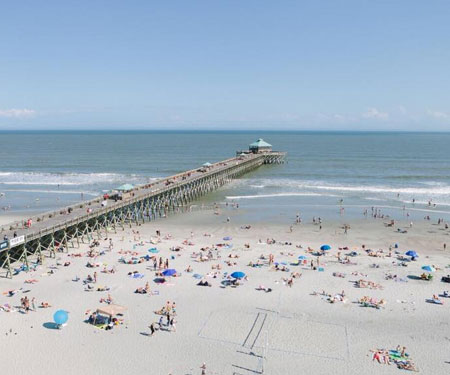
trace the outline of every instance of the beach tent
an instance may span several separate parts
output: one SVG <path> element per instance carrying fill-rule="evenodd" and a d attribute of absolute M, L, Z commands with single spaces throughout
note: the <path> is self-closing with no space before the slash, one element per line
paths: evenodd
<path fill-rule="evenodd" d="M 167 269 L 165 270 L 161 273 L 165 276 L 172 276 L 176 274 L 178 272 L 174 269 Z"/>
<path fill-rule="evenodd" d="M 213 165 L 209 162 L 207 162 L 202 165 L 205 167 L 209 167 Z"/>
<path fill-rule="evenodd" d="M 112 304 L 108 304 L 110 305 L 103 306 L 97 309 L 97 313 L 112 316 L 123 313 L 123 312 L 127 310 L 127 308 L 123 306 Z"/>
<path fill-rule="evenodd" d="M 329 245 L 322 245 L 320 248 L 320 250 L 324 251 L 328 251 L 331 250 L 331 246 Z"/>
<path fill-rule="evenodd" d="M 115 190 L 120 191 L 129 191 L 134 189 L 134 186 L 131 184 L 124 184 L 120 186 L 115 189 Z"/>
<path fill-rule="evenodd" d="M 245 273 L 240 271 L 235 271 L 237 272 L 233 272 L 230 276 L 233 278 L 237 279 L 241 279 L 245 277 L 246 275 Z"/>

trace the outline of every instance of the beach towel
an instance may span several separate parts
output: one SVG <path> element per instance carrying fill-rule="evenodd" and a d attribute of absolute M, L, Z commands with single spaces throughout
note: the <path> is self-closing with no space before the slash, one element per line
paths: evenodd
<path fill-rule="evenodd" d="M 132 273 L 134 274 L 130 275 L 131 278 L 136 279 L 140 279 L 144 277 L 145 275 L 138 273 Z"/>

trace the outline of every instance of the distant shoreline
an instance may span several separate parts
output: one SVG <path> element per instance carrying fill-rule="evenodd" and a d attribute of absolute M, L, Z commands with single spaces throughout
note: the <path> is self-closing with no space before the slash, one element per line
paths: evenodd
<path fill-rule="evenodd" d="M 158 128 L 152 129 L 138 128 L 123 130 L 111 128 L 94 128 L 84 129 L 75 128 L 71 129 L 25 129 L 16 129 L 12 130 L 4 129 L 0 129 L 0 134 L 64 134 L 68 133 L 73 134 L 82 134 L 114 133 L 125 134 L 142 133 L 149 134 L 153 133 L 158 134 L 169 134 L 173 133 L 182 134 L 237 134 L 255 134 L 259 135 L 270 134 L 312 134 L 316 135 L 323 134 L 349 135 L 354 134 L 370 135 L 371 134 L 375 135 L 416 134 L 450 134 L 450 130 L 446 131 L 439 130 L 435 131 L 417 131 L 395 130 L 390 131 L 382 130 L 310 130 L 306 129 L 302 130 L 280 129 L 279 130 L 261 129 L 217 129 L 213 130 L 205 128 L 192 129 L 172 128 L 174 129 Z"/>

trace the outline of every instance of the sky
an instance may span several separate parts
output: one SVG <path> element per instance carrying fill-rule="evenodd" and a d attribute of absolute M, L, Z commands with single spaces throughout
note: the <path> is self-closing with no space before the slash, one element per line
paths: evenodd
<path fill-rule="evenodd" d="M 96 1 L 32 1 L 22 0 L 2 3 L 0 10 L 0 130 L 33 129 L 184 129 L 363 130 L 450 131 L 450 0 L 427 1 L 405 0 L 288 1 L 244 0 Z"/>

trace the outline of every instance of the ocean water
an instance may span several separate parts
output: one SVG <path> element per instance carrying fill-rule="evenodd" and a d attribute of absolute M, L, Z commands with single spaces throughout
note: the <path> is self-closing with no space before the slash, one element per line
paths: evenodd
<path fill-rule="evenodd" d="M 51 210 L 80 200 L 87 199 L 124 183 L 138 184 L 200 166 L 207 161 L 214 162 L 233 156 L 237 150 L 248 149 L 248 144 L 261 137 L 273 145 L 274 150 L 288 151 L 287 164 L 272 166 L 264 166 L 205 198 L 205 202 L 228 200 L 238 202 L 243 211 L 250 212 L 255 216 L 273 219 L 279 214 L 290 220 L 299 212 L 302 217 L 317 216 L 334 218 L 341 215 L 340 206 L 344 207 L 346 216 L 361 217 L 363 210 L 375 207 L 392 216 L 403 217 L 408 213 L 411 217 L 420 218 L 425 215 L 448 218 L 450 211 L 450 133 L 376 133 L 354 132 L 131 132 L 0 132 L 0 207 L 4 208 L 0 214 Z"/>

